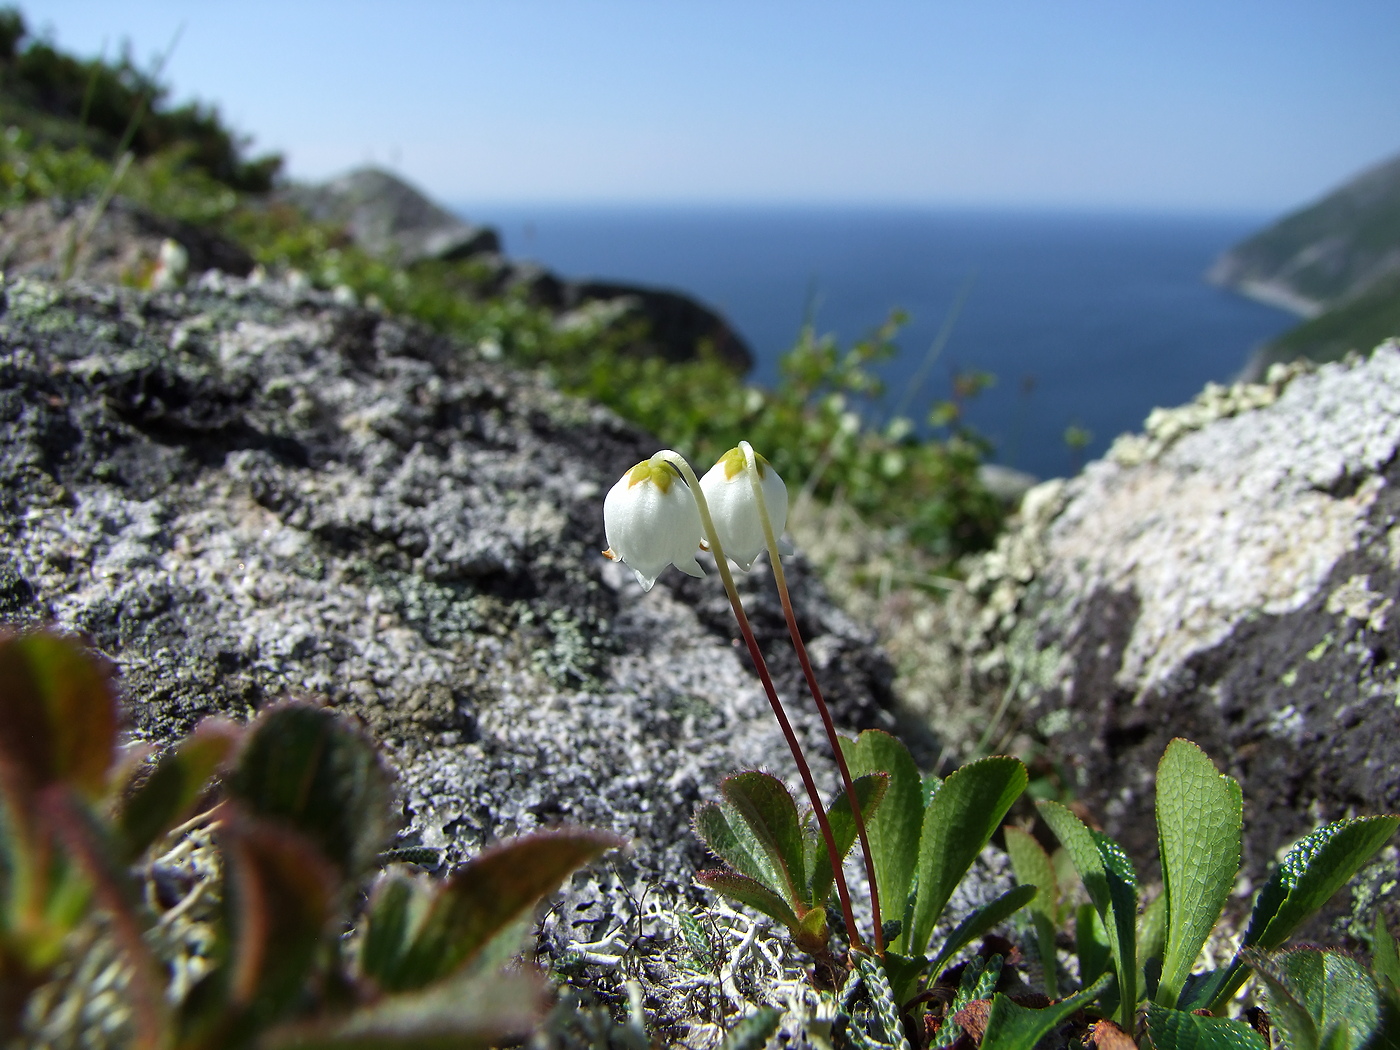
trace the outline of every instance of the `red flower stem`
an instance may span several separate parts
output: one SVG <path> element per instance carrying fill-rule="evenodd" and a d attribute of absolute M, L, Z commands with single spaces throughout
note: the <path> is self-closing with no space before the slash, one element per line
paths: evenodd
<path fill-rule="evenodd" d="M 780 700 L 742 604 L 705 499 L 696 476 L 685 459 L 672 450 L 663 450 L 652 457 L 663 459 L 678 469 L 695 495 L 706 537 L 714 557 L 726 592 L 751 658 L 797 766 L 826 846 L 848 934 L 852 947 L 863 948 L 864 944 L 855 921 L 849 893 L 842 869 L 842 860 L 808 763 Z"/>
<path fill-rule="evenodd" d="M 850 774 L 831 715 L 815 676 L 795 616 L 775 534 L 762 491 L 755 455 L 748 441 L 740 441 L 740 447 L 745 456 L 746 468 L 753 490 L 776 584 L 791 639 L 810 692 L 817 706 L 841 776 L 861 844 L 870 891 L 876 955 L 883 957 L 885 949 L 878 886 L 866 827 Z"/>

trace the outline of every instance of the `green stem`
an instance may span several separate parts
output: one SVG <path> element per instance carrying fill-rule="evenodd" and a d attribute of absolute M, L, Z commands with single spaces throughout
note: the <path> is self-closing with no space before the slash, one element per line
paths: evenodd
<path fill-rule="evenodd" d="M 810 692 L 816 704 L 835 758 L 851 808 L 863 854 L 870 891 L 876 954 L 883 957 L 885 950 L 879 894 L 872 851 L 869 845 L 866 826 L 852 780 L 829 709 L 818 684 L 799 630 L 786 581 L 776 536 L 763 493 L 754 450 L 747 441 L 740 441 L 739 446 L 745 457 L 746 469 L 753 491 L 775 580 L 791 639 Z"/>
<path fill-rule="evenodd" d="M 742 604 L 709 509 L 697 478 L 687 461 L 677 452 L 667 449 L 656 453 L 651 460 L 666 462 L 678 470 L 695 496 L 706 538 L 714 557 L 726 592 L 751 658 L 797 766 L 826 846 L 852 947 L 863 947 L 851 904 L 849 892 L 842 869 L 842 861 L 810 768 L 780 700 Z"/>

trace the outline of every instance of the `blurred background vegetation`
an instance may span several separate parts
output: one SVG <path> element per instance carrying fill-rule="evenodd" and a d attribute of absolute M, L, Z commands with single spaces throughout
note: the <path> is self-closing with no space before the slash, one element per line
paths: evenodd
<path fill-rule="evenodd" d="M 691 458 L 701 470 L 743 437 L 762 450 L 792 486 L 823 503 L 837 501 L 901 544 L 942 565 L 989 544 L 1003 521 L 1004 507 L 978 480 L 987 445 L 962 424 L 955 403 L 936 410 L 939 437 L 921 440 L 913 420 L 898 418 L 876 427 L 868 410 L 883 390 L 871 366 L 897 352 L 893 341 L 903 320 L 898 314 L 853 346 L 842 347 L 807 324 L 782 362 L 781 380 L 772 390 L 750 385 L 703 345 L 691 362 L 675 363 L 626 352 L 638 333 L 608 323 L 568 325 L 520 292 L 494 290 L 489 267 L 477 260 L 425 261 L 405 269 L 356 249 L 342 228 L 312 221 L 276 194 L 281 157 L 249 155 L 250 141 L 227 127 L 214 107 L 196 103 L 172 106 L 158 68 L 142 71 L 129 57 L 79 60 L 30 35 L 18 10 L 0 12 L 0 204 L 7 208 L 51 198 L 90 202 L 114 191 L 155 214 L 201 225 L 239 242 L 261 266 L 274 273 L 299 272 L 321 289 L 348 288 L 362 302 L 417 320 L 522 367 L 546 369 L 561 389 L 605 404 Z"/>

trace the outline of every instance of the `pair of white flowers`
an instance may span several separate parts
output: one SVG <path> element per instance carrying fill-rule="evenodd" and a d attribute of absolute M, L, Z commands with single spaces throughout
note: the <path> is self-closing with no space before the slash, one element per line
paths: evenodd
<path fill-rule="evenodd" d="M 661 452 L 631 468 L 608 493 L 604 505 L 605 532 L 609 548 L 604 555 L 631 568 L 643 590 L 649 590 L 662 571 L 671 565 L 694 577 L 704 576 L 695 556 L 700 549 L 712 549 L 717 538 L 721 552 L 747 572 L 768 543 L 763 520 L 765 512 L 774 538 L 785 528 L 788 499 L 785 485 L 771 465 L 744 441 L 728 452 L 698 481 L 699 499 L 684 475 L 695 476 L 676 453 Z"/>

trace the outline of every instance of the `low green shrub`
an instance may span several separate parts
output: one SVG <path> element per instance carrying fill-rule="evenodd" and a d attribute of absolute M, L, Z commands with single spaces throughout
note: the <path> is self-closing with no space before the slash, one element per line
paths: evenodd
<path fill-rule="evenodd" d="M 123 1046 L 201 1050 L 243 1047 L 465 1047 L 493 1045 L 529 1034 L 543 1016 L 544 986 L 538 974 L 502 968 L 520 949 L 535 904 L 580 865 L 622 842 L 610 834 L 570 829 L 541 832 L 496 844 L 443 879 L 416 874 L 399 861 L 426 861 L 434 850 L 389 850 L 394 828 L 391 778 L 374 747 L 346 721 L 324 709 L 290 703 L 266 709 L 247 727 L 212 720 L 157 757 L 145 759 L 117 747 L 117 707 L 107 672 L 72 640 L 48 632 L 0 637 L 0 1042 L 26 1045 Z"/>

